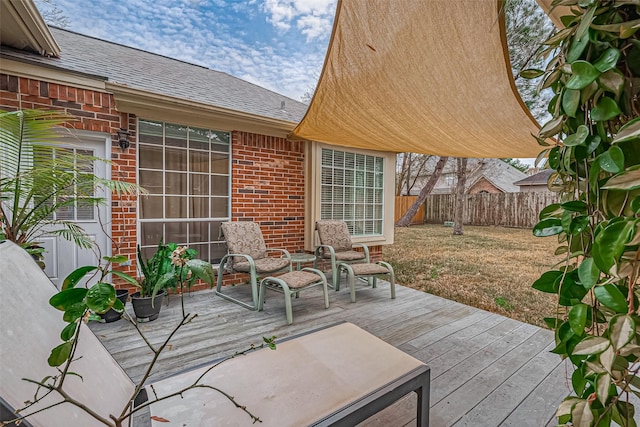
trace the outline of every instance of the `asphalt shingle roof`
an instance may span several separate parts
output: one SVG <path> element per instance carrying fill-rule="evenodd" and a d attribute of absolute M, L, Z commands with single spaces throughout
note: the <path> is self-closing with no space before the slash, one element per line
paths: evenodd
<path fill-rule="evenodd" d="M 552 173 L 555 172 L 553 169 L 545 169 L 540 172 L 518 181 L 514 182 L 514 185 L 523 186 L 545 185 L 546 187 L 549 178 Z"/>
<path fill-rule="evenodd" d="M 265 117 L 299 123 L 306 111 L 308 105 L 222 72 L 141 50 L 56 28 L 50 28 L 51 32 L 61 48 L 60 58 L 50 58 L 2 47 L 2 54 L 7 57 L 35 62 L 47 66 L 106 78 L 110 82 L 126 85 L 130 87 L 168 96 L 176 97 L 201 103 Z M 284 100 L 286 108 L 280 109 Z"/>

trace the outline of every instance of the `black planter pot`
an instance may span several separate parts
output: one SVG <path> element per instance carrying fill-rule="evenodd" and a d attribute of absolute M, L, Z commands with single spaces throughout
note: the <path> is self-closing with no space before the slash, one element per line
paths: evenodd
<path fill-rule="evenodd" d="M 131 300 L 137 322 L 149 322 L 157 319 L 162 305 L 164 294 L 164 290 L 162 290 L 157 293 L 152 302 L 152 297 L 140 297 L 139 291 L 131 295 Z"/>
<path fill-rule="evenodd" d="M 122 315 L 122 312 L 118 312 L 112 309 L 105 313 L 100 315 L 103 320 L 107 323 L 111 323 L 120 319 Z M 128 290 L 124 289 L 116 290 L 116 296 L 125 306 L 129 295 Z"/>

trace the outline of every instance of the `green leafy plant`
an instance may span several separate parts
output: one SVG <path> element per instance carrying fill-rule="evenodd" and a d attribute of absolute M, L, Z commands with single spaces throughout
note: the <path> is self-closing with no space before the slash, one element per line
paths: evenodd
<path fill-rule="evenodd" d="M 557 412 L 560 425 L 578 426 L 606 426 L 614 424 L 626 427 L 636 426 L 635 408 L 628 399 L 630 395 L 640 396 L 640 320 L 638 307 L 640 255 L 640 125 L 638 95 L 640 88 L 640 42 L 637 35 L 640 28 L 639 3 L 631 0 L 554 0 L 553 5 L 573 6 L 574 14 L 562 17 L 564 27 L 546 40 L 542 54 L 549 57 L 545 70 L 524 70 L 522 77 L 542 77 L 540 88 L 551 88 L 555 95 L 547 108 L 552 117 L 541 129 L 537 137 L 540 144 L 546 146 L 539 158 L 548 157 L 548 164 L 553 170 L 547 186 L 561 195 L 561 202 L 547 206 L 540 214 L 540 220 L 532 232 L 537 236 L 557 236 L 559 245 L 555 254 L 565 254 L 564 262 L 543 274 L 533 285 L 534 289 L 558 295 L 557 317 L 544 319 L 548 326 L 555 329 L 556 347 L 553 351 L 576 365 L 571 378 L 574 394 L 563 401 Z"/>
<path fill-rule="evenodd" d="M 161 239 L 154 255 L 149 259 L 145 259 L 139 244 L 137 249 L 138 265 L 143 276 L 137 285 L 140 291 L 140 295 L 144 297 L 151 297 L 156 295 L 160 290 L 170 288 L 174 289 L 179 288 L 181 292 L 188 289 L 199 279 L 213 286 L 215 274 L 210 263 L 196 258 L 197 251 L 187 247 L 181 247 L 174 243 L 163 244 Z"/>
<path fill-rule="evenodd" d="M 12 241 L 27 249 L 36 259 L 42 260 L 42 249 L 38 245 L 38 240 L 44 235 L 56 235 L 72 241 L 81 248 L 91 248 L 95 243 L 76 222 L 56 218 L 56 213 L 70 207 L 89 206 L 106 203 L 106 197 L 96 196 L 99 187 L 119 195 L 137 195 L 143 190 L 135 184 L 96 177 L 87 165 L 105 160 L 62 147 L 61 137 L 73 138 L 72 134 L 63 126 L 73 120 L 73 117 L 57 111 L 22 110 L 13 112 L 0 112 L 0 238 Z"/>
<path fill-rule="evenodd" d="M 145 258 L 139 244 L 137 250 L 138 268 L 142 276 L 137 285 L 141 297 L 149 297 L 154 296 L 162 289 L 171 288 L 175 289 L 176 285 L 176 277 L 174 273 L 174 267 L 171 262 L 171 254 L 177 245 L 173 244 L 173 249 L 168 245 L 163 244 L 162 239 L 158 245 L 157 250 L 151 258 Z"/>

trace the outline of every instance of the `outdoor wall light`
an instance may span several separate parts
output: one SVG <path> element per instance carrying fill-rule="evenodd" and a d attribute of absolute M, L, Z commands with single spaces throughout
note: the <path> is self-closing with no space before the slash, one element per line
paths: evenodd
<path fill-rule="evenodd" d="M 130 147 L 130 143 L 129 138 L 131 134 L 128 130 L 124 128 L 119 128 L 121 129 L 117 131 L 118 139 L 118 145 L 119 145 L 123 152 L 128 148 Z"/>

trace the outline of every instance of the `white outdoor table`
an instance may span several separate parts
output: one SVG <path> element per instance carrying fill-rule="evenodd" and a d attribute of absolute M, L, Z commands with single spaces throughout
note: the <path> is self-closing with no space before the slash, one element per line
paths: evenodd
<path fill-rule="evenodd" d="M 204 377 L 203 382 L 224 391 L 262 420 L 261 426 L 352 426 L 378 412 L 412 391 L 417 393 L 417 426 L 429 426 L 429 397 L 430 369 L 425 364 L 350 323 L 343 323 L 338 325 L 296 337 L 277 344 L 277 350 L 262 349 L 226 361 L 213 369 Z M 252 426 L 252 418 L 215 390 L 199 388 L 183 393 L 183 398 L 173 397 L 151 405 L 151 415 L 170 422 L 151 422 L 154 427 L 192 427 L 209 425 L 222 426 Z M 147 388 L 148 395 L 162 397 L 191 383 L 209 367 L 205 366 L 156 382 Z"/>

